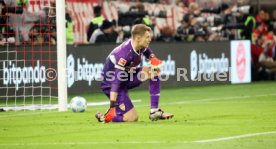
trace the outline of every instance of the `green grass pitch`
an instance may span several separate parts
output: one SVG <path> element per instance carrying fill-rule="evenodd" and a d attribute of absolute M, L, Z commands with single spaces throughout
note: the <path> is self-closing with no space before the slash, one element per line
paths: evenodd
<path fill-rule="evenodd" d="M 276 149 L 276 82 L 260 82 L 256 83 L 239 85 L 218 85 L 212 86 L 165 89 L 161 91 L 160 107 L 164 110 L 175 114 L 174 119 L 153 122 L 148 119 L 149 113 L 149 98 L 148 91 L 130 91 L 130 95 L 132 99 L 141 99 L 142 101 L 134 104 L 139 114 L 139 121 L 135 123 L 110 123 L 106 124 L 98 123 L 93 115 L 98 111 L 104 112 L 108 106 L 96 106 L 88 107 L 87 111 L 83 113 L 48 111 L 12 111 L 0 113 L 0 149 L 60 149 L 83 148 L 97 149 L 104 148 L 121 149 L 125 148 L 130 149 L 136 149 L 140 148 L 145 149 L 164 149 L 168 148 L 177 149 L 264 149 Z M 90 101 L 107 101 L 106 97 L 102 94 L 85 94 L 81 95 Z"/>

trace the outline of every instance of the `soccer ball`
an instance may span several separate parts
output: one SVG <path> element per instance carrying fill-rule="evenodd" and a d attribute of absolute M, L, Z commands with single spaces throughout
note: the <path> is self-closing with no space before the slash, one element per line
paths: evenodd
<path fill-rule="evenodd" d="M 87 107 L 87 103 L 85 99 L 85 98 L 78 96 L 77 96 L 73 98 L 72 99 L 70 102 L 70 107 L 73 112 L 83 112 L 85 111 Z"/>

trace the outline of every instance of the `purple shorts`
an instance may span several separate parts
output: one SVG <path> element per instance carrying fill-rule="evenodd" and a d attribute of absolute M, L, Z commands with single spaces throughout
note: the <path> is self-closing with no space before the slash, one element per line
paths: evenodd
<path fill-rule="evenodd" d="M 128 94 L 128 90 L 139 86 L 142 82 L 138 79 L 137 73 L 133 75 L 133 80 L 131 81 L 123 82 L 124 86 L 120 87 L 119 91 L 118 92 L 117 101 L 119 104 L 120 105 L 116 107 L 116 111 L 117 115 L 123 115 L 133 108 L 134 107 Z M 104 93 L 105 93 L 108 98 L 109 100 L 110 98 L 110 87 L 108 87 L 105 83 L 104 85 L 102 84 L 101 88 Z M 140 69 L 139 69 L 138 72 L 142 70 Z"/>

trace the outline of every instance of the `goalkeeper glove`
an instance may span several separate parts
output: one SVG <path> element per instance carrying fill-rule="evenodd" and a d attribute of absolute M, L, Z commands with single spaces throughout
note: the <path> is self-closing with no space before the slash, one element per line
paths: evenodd
<path fill-rule="evenodd" d="M 110 107 L 104 116 L 105 123 L 106 121 L 107 123 L 112 121 L 113 119 L 116 115 L 116 106 L 118 106 L 118 102 L 114 101 L 110 101 Z"/>
<path fill-rule="evenodd" d="M 151 64 L 151 68 L 155 71 L 158 69 L 160 69 L 162 62 L 162 61 L 155 57 L 153 57 L 149 59 L 149 60 Z"/>

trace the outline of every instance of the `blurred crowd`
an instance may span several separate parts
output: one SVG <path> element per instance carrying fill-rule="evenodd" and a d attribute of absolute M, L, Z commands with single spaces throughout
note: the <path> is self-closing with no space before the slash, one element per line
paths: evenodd
<path fill-rule="evenodd" d="M 27 10 L 27 5 L 29 4 L 29 0 L 0 0 L 0 45 L 14 44 L 18 45 L 25 44 L 46 44 L 51 45 L 56 44 L 56 27 L 55 8 L 54 4 L 45 7 L 39 11 L 31 12 Z"/>
<path fill-rule="evenodd" d="M 240 6 L 223 3 L 216 8 L 200 8 L 198 4 L 194 2 L 189 2 L 177 1 L 176 5 L 182 8 L 184 13 L 182 19 L 178 23 L 176 30 L 169 26 L 157 27 L 155 20 L 156 16 L 149 16 L 146 11 L 142 3 L 138 3 L 133 6 L 124 14 L 119 14 L 119 20 L 107 20 L 101 15 L 102 11 L 100 6 L 94 7 L 95 15 L 90 24 L 87 33 L 87 43 L 93 43 L 104 42 L 108 41 L 113 42 L 120 42 L 129 37 L 129 31 L 132 25 L 138 23 L 143 23 L 149 26 L 153 29 L 153 41 L 174 42 L 184 42 L 207 41 L 218 41 L 227 40 L 244 39 L 251 40 L 255 45 L 257 36 L 267 36 L 269 35 L 274 37 L 276 30 L 276 12 L 271 16 L 267 11 L 263 10 L 258 11 L 248 5 Z M 96 39 L 100 33 L 101 39 Z M 106 35 L 106 39 L 102 38 Z"/>
<path fill-rule="evenodd" d="M 269 34 L 274 37 L 276 26 L 276 11 L 271 14 L 262 9 L 258 11 L 249 5 L 239 6 L 235 4 L 222 3 L 213 7 L 208 7 L 204 8 L 199 6 L 194 0 L 124 0 L 122 1 L 133 2 L 131 7 L 127 8 L 129 10 L 118 10 L 118 20 L 108 20 L 103 16 L 104 12 L 101 6 L 94 6 L 93 11 L 94 16 L 91 20 L 87 29 L 87 43 L 110 42 L 121 42 L 129 37 L 132 24 L 143 23 L 151 27 L 153 31 L 153 41 L 174 42 L 212 41 L 242 39 L 247 39 L 252 41 L 252 43 L 256 43 L 256 38 L 261 34 L 265 36 Z M 56 31 L 55 4 L 48 7 L 44 7 L 41 11 L 30 14 L 26 9 L 27 0 L 0 0 L 0 44 L 5 44 L 6 42 L 23 43 L 38 43 L 55 44 L 56 40 Z M 156 18 L 161 17 L 166 18 L 166 11 L 155 16 L 148 14 L 144 6 L 144 2 L 153 3 L 159 3 L 173 6 L 182 9 L 182 19 L 178 20 L 176 28 L 169 26 L 158 26 Z M 74 37 L 72 20 L 68 12 L 66 15 L 66 28 L 68 44 L 74 44 Z"/>
<path fill-rule="evenodd" d="M 248 5 L 238 5 L 234 3 L 221 3 L 213 7 L 209 6 L 204 7 L 200 6 L 195 0 L 121 0 L 124 2 L 136 2 L 130 7 L 125 10 L 118 10 L 118 20 L 107 20 L 104 16 L 104 9 L 100 6 L 94 6 L 93 11 L 94 16 L 87 27 L 87 43 L 92 44 L 104 42 L 108 42 L 119 43 L 130 37 L 131 26 L 138 23 L 144 23 L 153 29 L 153 41 L 168 42 L 198 42 L 213 41 L 236 40 L 250 40 L 252 44 L 251 48 L 252 58 L 252 66 L 253 74 L 256 74 L 253 79 L 261 79 L 269 77 L 268 74 L 276 72 L 276 65 L 275 61 L 276 57 L 275 43 L 276 23 L 276 9 L 272 13 L 262 9 L 257 9 Z M 56 28 L 55 7 L 54 3 L 38 12 L 30 14 L 25 8 L 29 0 L 0 0 L 0 45 L 6 45 L 7 43 L 41 45 L 41 44 L 56 45 Z M 182 15 L 175 30 L 170 26 L 158 26 L 156 19 L 157 17 L 166 18 L 166 13 L 162 12 L 156 15 L 149 15 L 144 6 L 145 3 L 159 3 L 173 6 L 181 9 Z M 74 44 L 74 36 L 72 18 L 66 10 L 66 32 L 67 44 Z"/>
<path fill-rule="evenodd" d="M 125 38 L 129 38 L 129 31 L 132 25 L 138 23 L 143 23 L 151 27 L 153 31 L 153 40 L 163 42 L 202 42 L 211 41 L 240 40 L 250 40 L 251 42 L 252 68 L 253 80 L 275 79 L 276 69 L 276 52 L 275 48 L 276 18 L 276 10 L 271 15 L 265 10 L 261 9 L 257 11 L 255 8 L 248 5 L 242 5 L 240 6 L 232 4 L 222 3 L 216 7 L 200 8 L 197 3 L 192 1 L 188 2 L 179 0 L 174 4 L 183 9 L 183 15 L 182 19 L 179 23 L 176 30 L 174 30 L 169 26 L 165 26 L 161 28 L 157 28 L 157 24 L 154 20 L 154 16 L 147 15 L 144 8 L 143 3 L 138 3 L 134 5 L 127 11 L 127 15 L 125 14 L 121 15 L 118 20 L 109 21 L 104 19 L 101 12 L 101 6 L 94 7 L 95 16 L 90 23 L 89 29 L 87 36 L 87 40 L 90 44 L 105 42 L 122 42 Z M 160 1 L 163 3 L 171 4 L 170 1 Z"/>

